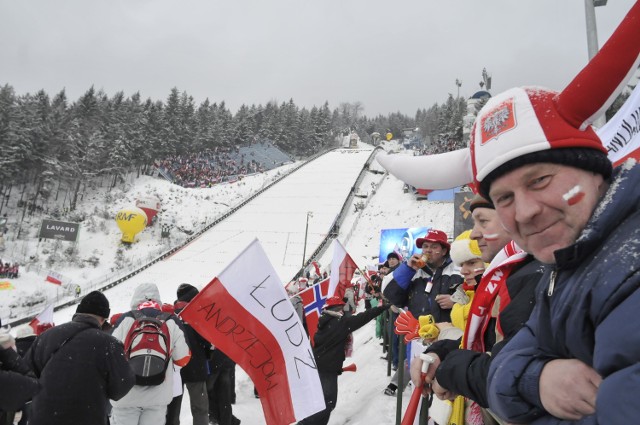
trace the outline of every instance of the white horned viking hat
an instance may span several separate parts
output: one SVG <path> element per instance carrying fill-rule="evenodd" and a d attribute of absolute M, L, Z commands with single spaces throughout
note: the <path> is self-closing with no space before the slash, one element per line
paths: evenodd
<path fill-rule="evenodd" d="M 607 178 L 611 172 L 611 165 L 601 141 L 591 126 L 594 120 L 603 114 L 623 88 L 640 63 L 640 1 L 636 1 L 617 29 L 599 52 L 561 93 L 534 87 L 512 88 L 490 99 L 478 114 L 472 129 L 468 148 L 437 155 L 415 157 L 379 154 L 376 158 L 385 169 L 403 181 L 419 188 L 430 189 L 446 189 L 474 182 L 479 190 L 486 196 L 492 180 L 524 164 L 536 162 L 549 162 L 566 164 L 601 173 Z"/>

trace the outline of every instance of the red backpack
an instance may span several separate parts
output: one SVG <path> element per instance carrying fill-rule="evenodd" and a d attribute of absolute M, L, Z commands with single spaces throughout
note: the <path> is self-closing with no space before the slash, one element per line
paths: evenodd
<path fill-rule="evenodd" d="M 149 386 L 159 385 L 164 381 L 167 368 L 171 359 L 170 333 L 166 321 L 171 315 L 167 313 L 161 313 L 155 317 L 145 315 L 142 311 L 135 310 L 131 312 L 135 321 L 130 328 L 124 341 L 125 355 L 136 377 L 136 385 Z"/>

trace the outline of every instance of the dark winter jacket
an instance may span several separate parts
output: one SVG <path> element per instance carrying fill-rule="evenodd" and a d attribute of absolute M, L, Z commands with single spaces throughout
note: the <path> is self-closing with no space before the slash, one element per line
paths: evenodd
<path fill-rule="evenodd" d="M 640 408 L 637 397 L 640 392 L 640 333 L 637 326 L 638 308 L 640 304 L 640 209 L 640 166 L 625 164 L 615 170 L 612 184 L 574 245 L 555 252 L 556 264 L 546 270 L 538 287 L 536 306 L 529 321 L 500 352 L 491 364 L 488 383 L 489 405 L 498 415 L 516 423 L 555 424 L 564 423 L 545 412 L 540 401 L 538 385 L 541 371 L 546 362 L 555 359 L 577 359 L 594 368 L 603 378 L 597 393 L 596 414 L 584 418 L 577 423 L 609 425 L 638 423 Z M 555 276 L 555 286 L 549 285 Z"/>
<path fill-rule="evenodd" d="M 348 316 L 336 317 L 324 311 L 318 322 L 318 328 L 314 337 L 314 345 L 313 349 L 314 355 L 319 372 L 325 372 L 341 374 L 344 360 L 345 360 L 345 348 L 350 333 L 360 328 L 373 319 L 384 312 L 391 305 L 379 306 L 355 315 Z"/>
<path fill-rule="evenodd" d="M 191 351 L 191 358 L 188 364 L 180 370 L 181 377 L 183 382 L 205 382 L 209 373 L 207 364 L 210 351 L 211 351 L 211 343 L 205 339 L 186 322 L 183 322 L 183 330 L 189 347 Z M 176 314 L 180 313 L 184 307 L 176 302 Z"/>
<path fill-rule="evenodd" d="M 218 369 L 223 370 L 229 370 L 235 367 L 236 363 L 228 357 L 225 353 L 220 350 L 216 348 L 216 349 L 212 350 L 210 356 L 210 365 L 212 373 L 218 370 Z"/>
<path fill-rule="evenodd" d="M 535 290 L 542 274 L 541 263 L 528 256 L 526 262 L 519 264 L 519 268 L 513 270 L 506 281 L 506 285 L 510 300 L 500 313 L 500 323 L 504 336 L 504 340 L 494 344 L 496 340 L 495 321 L 490 326 L 485 334 L 485 345 L 491 354 L 459 349 L 460 340 L 452 341 L 445 340 L 434 343 L 429 351 L 437 352 L 442 361 L 436 373 L 436 377 L 440 385 L 455 393 L 469 398 L 475 401 L 482 407 L 488 407 L 486 385 L 490 362 L 493 357 L 510 338 L 514 336 L 529 318 L 535 304 Z"/>
<path fill-rule="evenodd" d="M 15 411 L 19 409 L 39 391 L 40 387 L 38 381 L 30 374 L 30 370 L 20 357 L 16 351 L 11 348 L 5 349 L 0 348 L 0 411 Z"/>
<path fill-rule="evenodd" d="M 24 356 L 31 346 L 37 337 L 35 336 L 37 335 L 29 335 L 29 336 L 18 338 L 15 339 L 16 349 L 18 353 L 20 356 Z"/>
<path fill-rule="evenodd" d="M 406 307 L 416 317 L 432 314 L 436 322 L 450 322 L 450 309 L 441 309 L 435 299 L 438 294 L 453 294 L 458 286 L 463 282 L 463 278 L 449 257 L 446 257 L 444 263 L 433 271 L 426 266 L 416 271 L 405 263 L 400 264 L 393 272 L 393 278 L 384 290 L 384 296 L 393 304 L 399 307 Z M 430 292 L 426 292 L 430 281 L 432 285 Z"/>
<path fill-rule="evenodd" d="M 107 424 L 107 407 L 108 399 L 120 399 L 132 388 L 135 382 L 134 374 L 126 361 L 122 344 L 114 338 L 101 330 L 96 319 L 88 315 L 76 314 L 70 322 L 51 328 L 35 340 L 25 359 L 33 371 L 40 379 L 42 390 L 33 398 L 32 413 L 29 419 L 29 425 Z"/>

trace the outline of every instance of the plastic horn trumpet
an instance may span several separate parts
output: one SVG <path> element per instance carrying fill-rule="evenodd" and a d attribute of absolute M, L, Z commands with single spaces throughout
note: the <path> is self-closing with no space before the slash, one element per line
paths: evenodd
<path fill-rule="evenodd" d="M 352 363 L 342 368 L 342 371 L 345 372 L 356 372 L 357 370 L 357 365 L 354 363 Z"/>
<path fill-rule="evenodd" d="M 434 362 L 434 358 L 428 355 L 421 354 L 420 358 L 423 360 L 421 372 L 421 384 L 414 389 L 406 409 L 405 414 L 402 420 L 401 425 L 412 425 L 414 422 L 420 401 L 421 396 L 424 383 L 428 369 L 430 364 Z"/>

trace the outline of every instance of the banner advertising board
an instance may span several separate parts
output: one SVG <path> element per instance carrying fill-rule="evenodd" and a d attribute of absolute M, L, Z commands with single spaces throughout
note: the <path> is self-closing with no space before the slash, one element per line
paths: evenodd
<path fill-rule="evenodd" d="M 470 203 L 474 196 L 473 192 L 455 192 L 454 209 L 454 237 L 465 231 L 473 228 L 473 219 L 470 211 L 469 210 Z"/>
<path fill-rule="evenodd" d="M 380 241 L 379 262 L 385 262 L 387 255 L 391 252 L 396 252 L 401 255 L 404 260 L 415 253 L 422 253 L 421 249 L 417 248 L 415 242 L 418 237 L 423 237 L 431 227 L 413 227 L 411 228 L 385 229 L 381 229 Z"/>
<path fill-rule="evenodd" d="M 45 219 L 43 219 L 39 234 L 39 238 L 51 239 L 55 239 L 74 242 L 76 241 L 78 235 L 79 223 L 67 222 Z"/>

